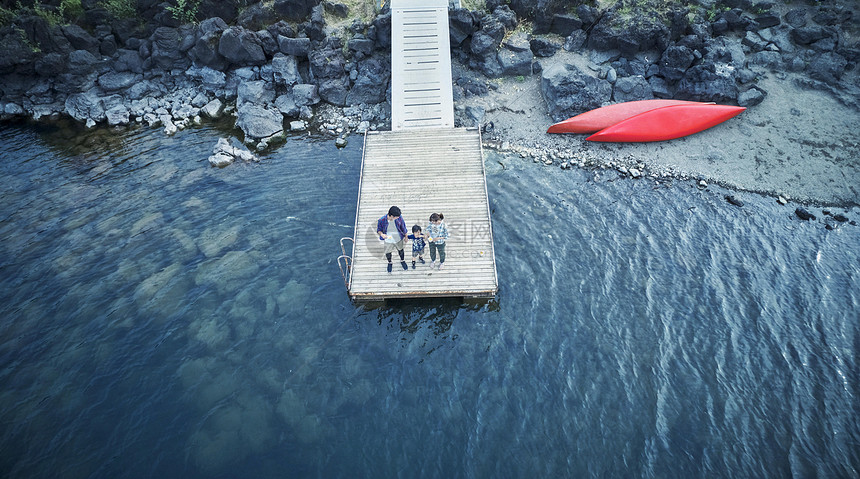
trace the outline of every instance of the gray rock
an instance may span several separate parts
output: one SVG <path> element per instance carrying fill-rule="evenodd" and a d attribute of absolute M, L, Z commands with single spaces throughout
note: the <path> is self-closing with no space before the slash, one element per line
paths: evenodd
<path fill-rule="evenodd" d="M 105 112 L 107 122 L 111 126 L 124 125 L 129 123 L 129 118 L 130 112 L 125 106 L 120 104 L 112 107 Z"/>
<path fill-rule="evenodd" d="M 203 68 L 188 71 L 189 75 L 200 79 L 204 86 L 211 89 L 223 88 L 227 82 L 226 74 L 208 67 L 203 67 Z"/>
<path fill-rule="evenodd" d="M 564 14 L 561 14 L 553 16 L 550 28 L 550 32 L 563 36 L 568 36 L 574 31 L 582 28 L 583 24 L 582 20 L 577 15 Z"/>
<path fill-rule="evenodd" d="M 736 82 L 733 76 L 734 70 L 731 66 L 723 64 L 714 64 L 706 65 L 702 64 L 691 67 L 684 78 L 678 83 L 675 94 L 677 99 L 700 101 L 710 101 L 720 103 L 727 102 L 731 103 L 736 101 L 739 92 Z"/>
<path fill-rule="evenodd" d="M 538 57 L 551 57 L 562 47 L 558 43 L 542 38 L 533 38 L 530 42 L 530 48 L 533 54 Z"/>
<path fill-rule="evenodd" d="M 767 51 L 761 51 L 748 56 L 748 65 L 753 66 L 759 66 L 774 70 L 780 69 L 782 62 L 782 56 L 779 52 Z"/>
<path fill-rule="evenodd" d="M 563 46 L 564 50 L 569 51 L 577 51 L 581 50 L 585 43 L 587 39 L 587 34 L 582 30 L 575 30 L 572 34 L 565 38 Z"/>
<path fill-rule="evenodd" d="M 65 102 L 65 112 L 74 119 L 84 122 L 98 122 L 105 119 L 105 111 L 102 100 L 92 89 L 86 92 L 70 95 Z"/>
<path fill-rule="evenodd" d="M 109 92 L 124 90 L 130 87 L 141 80 L 140 75 L 127 71 L 119 72 L 113 71 L 109 71 L 98 78 L 98 84 L 104 91 Z"/>
<path fill-rule="evenodd" d="M 144 80 L 136 82 L 128 88 L 125 92 L 126 97 L 132 100 L 138 100 L 142 98 L 148 94 L 148 93 L 156 91 L 156 87 L 148 80 Z"/>
<path fill-rule="evenodd" d="M 69 53 L 68 64 L 68 71 L 70 74 L 80 76 L 87 75 L 93 72 L 99 63 L 99 59 L 86 50 L 77 50 Z"/>
<path fill-rule="evenodd" d="M 816 56 L 810 62 L 807 69 L 809 76 L 814 79 L 819 80 L 832 85 L 838 84 L 847 66 L 847 60 L 837 53 L 831 52 L 827 52 Z"/>
<path fill-rule="evenodd" d="M 673 99 L 674 93 L 667 81 L 661 77 L 657 76 L 651 76 L 648 80 L 650 86 L 653 94 L 656 98 L 667 99 Z"/>
<path fill-rule="evenodd" d="M 317 92 L 317 86 L 313 84 L 298 84 L 292 87 L 292 95 L 297 105 L 302 106 L 314 105 L 319 103 L 320 99 Z"/>
<path fill-rule="evenodd" d="M 4 106 L 3 111 L 6 115 L 15 116 L 24 115 L 25 111 L 21 106 L 15 103 L 8 103 Z"/>
<path fill-rule="evenodd" d="M 364 38 L 354 38 L 349 40 L 347 45 L 349 50 L 354 53 L 359 53 L 365 56 L 369 55 L 373 52 L 374 46 L 374 41 Z"/>
<path fill-rule="evenodd" d="M 358 75 L 346 98 L 346 104 L 352 105 L 363 104 L 375 104 L 384 102 L 387 98 L 387 93 L 388 81 L 390 74 L 390 69 L 388 65 L 384 64 L 377 58 L 368 58 L 358 63 Z"/>
<path fill-rule="evenodd" d="M 614 85 L 613 98 L 616 102 L 620 102 L 652 99 L 654 98 L 650 84 L 641 74 L 636 76 L 624 77 L 617 80 Z"/>
<path fill-rule="evenodd" d="M 585 111 L 599 107 L 610 100 L 612 92 L 612 86 L 604 80 L 600 80 L 586 74 L 573 65 L 559 63 L 548 67 L 541 74 L 541 87 L 543 96 L 547 104 L 550 117 L 555 121 L 560 121 Z"/>
<path fill-rule="evenodd" d="M 97 53 L 99 44 L 98 40 L 81 27 L 75 24 L 68 24 L 61 27 L 62 32 L 65 37 L 73 49 L 78 50 L 86 50 L 92 53 Z"/>
<path fill-rule="evenodd" d="M 151 58 L 154 65 L 165 70 L 180 69 L 184 70 L 189 66 L 190 61 L 180 49 L 182 37 L 179 29 L 167 27 L 158 27 L 151 36 L 152 44 Z"/>
<path fill-rule="evenodd" d="M 221 168 L 228 166 L 234 162 L 234 157 L 221 153 L 217 153 L 210 156 L 208 160 L 211 166 Z"/>
<path fill-rule="evenodd" d="M 231 27 L 224 31 L 219 41 L 218 52 L 222 55 L 230 62 L 238 66 L 255 65 L 263 65 L 266 61 L 266 57 L 259 39 L 253 32 L 248 31 L 241 27 Z"/>
<path fill-rule="evenodd" d="M 763 51 L 767 46 L 768 42 L 765 41 L 757 32 L 747 31 L 743 39 L 742 40 L 742 44 L 747 46 L 754 52 Z"/>
<path fill-rule="evenodd" d="M 451 46 L 456 47 L 460 46 L 465 40 L 475 32 L 478 21 L 472 13 L 468 10 L 463 8 L 449 10 L 449 30 Z"/>
<path fill-rule="evenodd" d="M 502 46 L 507 49 L 514 52 L 523 52 L 531 50 L 530 42 L 528 36 L 524 33 L 515 33 L 507 38 L 502 42 Z"/>
<path fill-rule="evenodd" d="M 244 81 L 239 84 L 237 91 L 236 107 L 239 108 L 246 104 L 255 104 L 263 106 L 270 104 L 274 101 L 275 93 L 273 85 L 265 81 L 260 80 L 256 81 Z"/>
<path fill-rule="evenodd" d="M 228 61 L 218 50 L 222 33 L 221 31 L 213 31 L 202 35 L 196 42 L 193 47 L 188 53 L 196 66 L 203 66 L 218 70 L 226 68 Z"/>
<path fill-rule="evenodd" d="M 784 16 L 785 21 L 792 27 L 796 28 L 800 28 L 805 26 L 807 22 L 806 15 L 806 9 L 802 8 L 797 8 L 788 11 Z"/>
<path fill-rule="evenodd" d="M 227 138 L 219 138 L 213 150 L 213 155 L 209 157 L 209 161 L 212 166 L 219 167 L 223 167 L 232 163 L 236 160 L 240 160 L 248 162 L 253 161 L 259 161 L 259 159 L 250 151 L 242 145 L 238 145 L 232 144 Z"/>
<path fill-rule="evenodd" d="M 247 103 L 237 109 L 238 116 L 235 124 L 244 132 L 247 142 L 251 139 L 266 139 L 283 135 L 283 115 L 277 110 L 264 107 L 256 104 Z"/>
<path fill-rule="evenodd" d="M 143 65 L 143 61 L 138 51 L 133 50 L 119 49 L 113 65 L 114 70 L 121 72 L 131 72 L 139 74 L 142 74 L 144 70 Z"/>
<path fill-rule="evenodd" d="M 310 0 L 275 0 L 273 6 L 273 10 L 290 21 L 301 21 L 305 19 L 310 15 L 313 8 L 317 3 L 317 2 Z"/>
<path fill-rule="evenodd" d="M 465 112 L 466 116 L 471 122 L 473 126 L 480 126 L 483 122 L 487 111 L 483 108 L 478 106 L 467 106 Z"/>
<path fill-rule="evenodd" d="M 805 209 L 801 207 L 797 207 L 795 211 L 796 216 L 802 220 L 806 221 L 811 220 L 816 220 L 816 216 Z"/>
<path fill-rule="evenodd" d="M 307 58 L 311 49 L 311 42 L 309 38 L 293 38 L 282 36 L 278 36 L 277 39 L 280 51 L 286 55 L 288 55 L 300 58 Z"/>
<path fill-rule="evenodd" d="M 66 71 L 67 65 L 66 58 L 64 55 L 57 53 L 49 53 L 35 61 L 35 72 L 41 76 L 48 78 L 52 78 Z"/>
<path fill-rule="evenodd" d="M 738 105 L 744 107 L 751 107 L 759 104 L 765 99 L 766 93 L 758 88 L 751 88 L 746 91 L 741 93 L 738 97 Z"/>
<path fill-rule="evenodd" d="M 217 98 L 212 100 L 202 107 L 200 111 L 208 117 L 214 119 L 220 117 L 223 111 L 223 105 L 221 101 Z"/>
<path fill-rule="evenodd" d="M 307 128 L 307 124 L 305 121 L 301 120 L 297 120 L 295 121 L 291 121 L 289 125 L 290 125 L 290 131 L 305 131 Z"/>
<path fill-rule="evenodd" d="M 206 105 L 209 101 L 209 97 L 202 92 L 200 92 L 196 95 L 195 95 L 191 102 L 191 105 L 196 108 L 201 108 Z"/>
<path fill-rule="evenodd" d="M 590 33 L 588 43 L 589 47 L 596 50 L 618 50 L 627 55 L 631 55 L 641 51 L 657 50 L 662 51 L 668 46 L 671 36 L 670 28 L 658 18 L 641 11 L 633 11 L 636 21 L 624 18 L 616 9 L 610 8 L 601 17 Z"/>
<path fill-rule="evenodd" d="M 685 73 L 695 60 L 695 57 L 692 50 L 685 46 L 670 46 L 664 52 L 659 62 L 660 72 L 662 76 L 668 80 L 675 81 L 679 80 L 684 77 Z"/>
<path fill-rule="evenodd" d="M 275 84 L 280 85 L 293 85 L 300 82 L 301 78 L 298 67 L 298 63 L 295 57 L 278 53 L 273 57 L 271 64 Z"/>
<path fill-rule="evenodd" d="M 349 79 L 345 77 L 339 78 L 331 78 L 325 79 L 319 84 L 318 93 L 321 99 L 333 105 L 342 107 L 348 105 L 346 100 L 348 93 L 349 83 Z"/>
<path fill-rule="evenodd" d="M 284 116 L 294 118 L 298 117 L 301 111 L 300 106 L 296 102 L 292 94 L 286 94 L 276 97 L 274 104 Z"/>
<path fill-rule="evenodd" d="M 534 56 L 529 48 L 519 51 L 514 51 L 507 48 L 499 49 L 497 59 L 502 70 L 502 74 L 508 76 L 513 76 L 520 75 L 527 76 L 531 75 L 532 61 L 534 60 Z"/>

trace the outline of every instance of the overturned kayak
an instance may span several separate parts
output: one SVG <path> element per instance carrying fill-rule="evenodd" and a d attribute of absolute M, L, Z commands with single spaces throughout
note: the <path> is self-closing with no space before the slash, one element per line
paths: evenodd
<path fill-rule="evenodd" d="M 590 141 L 611 142 L 646 142 L 670 140 L 702 131 L 721 123 L 743 112 L 747 108 L 738 106 L 694 103 L 688 104 L 668 106 L 647 111 L 626 119 L 593 134 L 586 139 Z"/>
<path fill-rule="evenodd" d="M 651 110 L 678 105 L 700 105 L 705 103 L 677 100 L 669 100 L 655 99 L 626 102 L 614 104 L 588 111 L 558 123 L 551 125 L 547 131 L 549 133 L 593 133 L 609 127 L 629 118 Z"/>

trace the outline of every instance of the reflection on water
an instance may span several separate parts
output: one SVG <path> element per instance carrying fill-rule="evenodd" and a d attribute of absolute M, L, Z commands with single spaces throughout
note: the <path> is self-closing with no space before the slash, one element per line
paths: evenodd
<path fill-rule="evenodd" d="M 0 195 L 0 332 L 0 472 L 4 477 L 239 476 L 423 476 L 448 477 L 749 475 L 850 476 L 860 465 L 857 452 L 858 316 L 858 227 L 846 224 L 827 232 L 821 223 L 800 222 L 771 199 L 743 193 L 744 209 L 726 203 L 719 189 L 621 179 L 610 172 L 560 171 L 489 153 L 487 164 L 500 282 L 500 295 L 495 301 L 408 300 L 356 306 L 348 301 L 337 267 L 338 238 L 351 235 L 361 153 L 359 137 L 340 151 L 331 142 L 295 138 L 257 163 L 212 170 L 205 161 L 222 131 L 207 127 L 183 131 L 170 138 L 148 129 L 126 132 L 7 127 L 0 131 L 3 185 Z"/>

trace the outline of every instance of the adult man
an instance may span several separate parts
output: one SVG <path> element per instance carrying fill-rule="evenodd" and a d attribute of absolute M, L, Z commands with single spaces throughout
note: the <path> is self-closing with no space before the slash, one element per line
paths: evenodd
<path fill-rule="evenodd" d="M 408 269 L 404 253 L 404 240 L 407 235 L 406 225 L 404 220 L 401 215 L 401 210 L 396 206 L 391 206 L 386 216 L 382 216 L 378 221 L 377 226 L 377 234 L 380 240 L 384 241 L 384 251 L 388 262 L 387 269 L 388 273 L 392 273 L 392 252 L 397 248 L 401 261 L 401 265 L 404 270 Z"/>

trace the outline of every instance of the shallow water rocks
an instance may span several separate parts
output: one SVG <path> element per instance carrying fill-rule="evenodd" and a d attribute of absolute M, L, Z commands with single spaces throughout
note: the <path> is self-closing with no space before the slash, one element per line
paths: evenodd
<path fill-rule="evenodd" d="M 283 116 L 280 111 L 273 107 L 269 108 L 255 104 L 245 104 L 237 109 L 238 114 L 236 124 L 244 133 L 246 138 L 246 144 L 255 140 L 274 139 L 282 136 L 284 132 L 283 123 Z"/>
<path fill-rule="evenodd" d="M 816 216 L 805 209 L 801 207 L 798 207 L 795 211 L 796 216 L 802 220 L 808 221 L 809 220 L 816 220 Z"/>
<path fill-rule="evenodd" d="M 233 163 L 235 160 L 252 161 L 259 161 L 257 157 L 245 147 L 240 145 L 236 146 L 232 145 L 228 139 L 224 138 L 220 138 L 213 149 L 213 153 L 208 160 L 213 167 L 223 167 Z"/>

